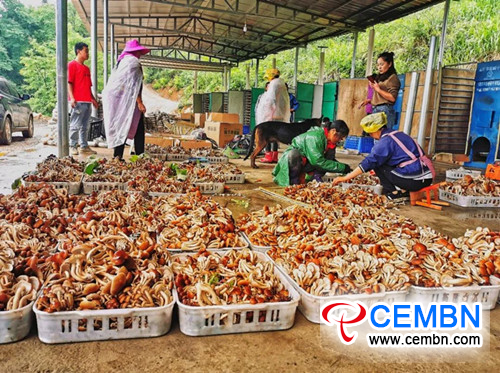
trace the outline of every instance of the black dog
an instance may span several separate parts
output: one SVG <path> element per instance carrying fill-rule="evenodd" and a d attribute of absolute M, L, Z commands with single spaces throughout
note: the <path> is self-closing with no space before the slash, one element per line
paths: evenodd
<path fill-rule="evenodd" d="M 270 121 L 261 123 L 255 127 L 252 133 L 250 144 L 247 155 L 244 159 L 245 161 L 250 155 L 251 163 L 252 168 L 258 168 L 255 162 L 256 157 L 269 142 L 277 141 L 289 145 L 295 137 L 307 131 L 312 127 L 319 126 L 320 128 L 322 119 L 320 118 L 306 119 L 302 122 L 292 123 L 288 123 L 276 121 Z M 255 142 L 255 149 L 252 153 L 252 151 Z"/>

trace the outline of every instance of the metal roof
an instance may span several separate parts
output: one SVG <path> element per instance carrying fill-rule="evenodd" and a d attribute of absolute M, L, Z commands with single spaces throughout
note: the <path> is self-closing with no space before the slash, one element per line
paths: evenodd
<path fill-rule="evenodd" d="M 197 59 L 231 63 L 236 63 L 255 58 L 264 58 L 268 55 L 298 46 L 303 46 L 313 41 L 362 30 L 376 24 L 391 21 L 443 1 L 444 0 L 354 0 L 350 1 L 342 0 L 153 0 L 149 1 L 125 0 L 108 0 L 109 20 L 114 26 L 114 38 L 122 49 L 126 40 L 134 38 L 144 45 L 156 49 L 162 49 L 171 60 L 183 61 Z M 90 0 L 72 0 L 80 16 L 90 28 Z M 102 40 L 103 34 L 103 2 L 98 0 L 98 38 Z M 190 68 L 198 65 L 194 62 L 189 62 Z"/>

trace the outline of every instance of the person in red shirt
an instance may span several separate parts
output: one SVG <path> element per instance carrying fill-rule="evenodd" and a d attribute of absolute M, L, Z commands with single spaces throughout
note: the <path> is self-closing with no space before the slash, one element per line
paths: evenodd
<path fill-rule="evenodd" d="M 71 106 L 69 131 L 71 154 L 75 156 L 79 154 L 77 146 L 79 141 L 81 154 L 97 154 L 88 146 L 87 137 L 87 130 L 91 112 L 91 103 L 97 109 L 98 105 L 93 95 L 91 89 L 92 84 L 91 79 L 90 70 L 84 63 L 89 57 L 88 45 L 84 43 L 80 42 L 75 45 L 75 50 L 76 58 L 68 64 L 68 84 L 69 102 Z"/>

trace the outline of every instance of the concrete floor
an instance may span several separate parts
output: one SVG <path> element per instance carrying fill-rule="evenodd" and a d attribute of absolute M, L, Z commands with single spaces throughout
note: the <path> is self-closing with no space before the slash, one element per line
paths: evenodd
<path fill-rule="evenodd" d="M 374 349 L 356 350 L 338 343 L 332 345 L 323 332 L 325 327 L 310 323 L 297 311 L 294 327 L 287 331 L 228 335 L 212 337 L 187 337 L 180 332 L 175 310 L 171 331 L 163 337 L 146 339 L 49 345 L 41 343 L 36 336 L 36 328 L 24 341 L 0 346 L 0 372 L 34 371 L 39 372 L 71 372 L 94 371 L 99 372 L 122 371 L 187 371 L 191 372 L 204 371 L 300 371 L 316 371 L 323 372 L 335 370 L 348 371 L 441 371 L 446 372 L 469 371 L 481 372 L 497 370 L 500 365 L 500 306 L 485 315 L 490 316 L 489 349 L 484 346 L 480 353 L 473 351 L 471 355 L 449 349 L 444 353 L 432 355 L 420 349 L 413 353 L 389 352 Z M 500 230 L 500 219 L 474 219 L 472 215 L 485 210 L 468 210 L 452 206 L 440 212 L 419 207 L 403 206 L 399 213 L 414 219 L 417 223 L 429 225 L 435 229 L 452 236 L 458 236 L 468 228 L 485 226 L 496 230 Z M 236 217 L 243 212 L 261 208 L 264 204 L 275 204 L 267 196 L 253 190 L 260 186 L 279 191 L 272 182 L 270 175 L 273 166 L 263 165 L 258 171 L 248 168 L 249 161 L 235 160 L 247 174 L 247 183 L 243 185 L 234 185 L 231 189 L 242 196 L 216 197 L 221 203 L 231 209 Z M 361 157 L 339 155 L 339 159 L 355 167 Z M 247 210 L 230 200 L 248 198 L 251 202 Z M 438 164 L 439 178 L 444 179 L 444 170 L 451 165 Z M 99 154 L 109 155 L 111 151 L 99 148 Z M 494 210 L 489 210 L 492 215 L 499 213 Z"/>

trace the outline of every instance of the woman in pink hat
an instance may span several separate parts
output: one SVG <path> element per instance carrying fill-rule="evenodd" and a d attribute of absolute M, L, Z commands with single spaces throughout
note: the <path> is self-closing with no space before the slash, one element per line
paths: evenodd
<path fill-rule="evenodd" d="M 136 154 L 142 154 L 144 150 L 145 135 L 143 119 L 146 109 L 142 101 L 142 89 L 143 73 L 139 58 L 143 55 L 149 53 L 150 49 L 141 46 L 137 40 L 131 40 L 126 43 L 125 47 L 118 59 L 117 66 L 113 70 L 105 88 L 102 93 L 104 122 L 108 148 L 114 148 L 114 156 L 122 159 L 125 145 L 127 139 L 134 139 L 134 145 Z"/>

